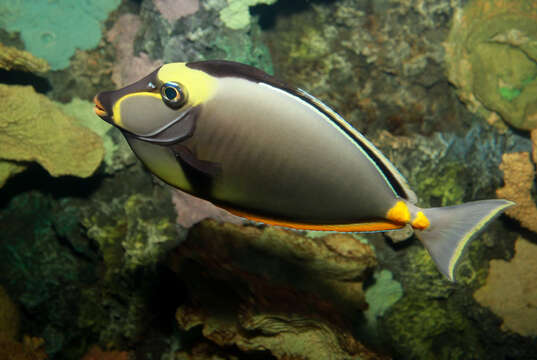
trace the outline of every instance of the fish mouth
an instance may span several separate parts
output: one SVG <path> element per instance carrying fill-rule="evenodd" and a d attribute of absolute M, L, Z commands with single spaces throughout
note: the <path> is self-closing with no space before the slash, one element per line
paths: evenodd
<path fill-rule="evenodd" d="M 108 112 L 102 104 L 99 98 L 100 93 L 99 95 L 98 93 L 93 99 L 93 101 L 95 105 L 94 110 L 95 114 L 99 116 L 102 119 L 111 124 L 113 124 L 111 117 Z"/>

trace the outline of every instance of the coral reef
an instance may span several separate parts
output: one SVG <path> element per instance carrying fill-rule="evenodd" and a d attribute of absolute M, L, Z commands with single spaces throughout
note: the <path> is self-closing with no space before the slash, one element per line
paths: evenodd
<path fill-rule="evenodd" d="M 437 133 L 430 137 L 416 136 L 395 136 L 386 131 L 380 131 L 374 142 L 395 165 L 407 179 L 411 187 L 419 197 L 418 205 L 423 207 L 452 205 L 461 203 L 466 199 L 485 198 L 492 195 L 495 189 L 501 185 L 501 174 L 498 169 L 503 152 L 522 151 L 528 151 L 531 147 L 531 143 L 525 138 L 509 132 L 502 134 L 491 131 L 491 127 L 486 127 L 476 124 L 468 130 L 464 136 L 458 136 L 454 134 Z"/>
<path fill-rule="evenodd" d="M 246 28 L 250 23 L 251 17 L 249 11 L 249 7 L 260 4 L 265 4 L 270 5 L 276 2 L 276 0 L 227 0 L 227 6 L 220 10 L 219 14 L 222 22 L 228 27 L 235 30 Z"/>
<path fill-rule="evenodd" d="M 253 65 L 272 74 L 272 62 L 267 46 L 260 40 L 260 27 L 253 22 L 249 27 L 239 30 L 233 30 L 223 26 L 218 13 L 229 5 L 227 1 L 221 0 L 200 2 L 200 8 L 195 14 L 181 18 L 172 25 L 162 15 L 151 0 L 143 0 L 140 12 L 142 24 L 135 43 L 135 53 L 144 52 L 150 55 L 152 59 L 161 59 L 164 63 L 182 61 L 195 61 L 207 59 L 220 59 L 237 61 Z"/>
<path fill-rule="evenodd" d="M 496 112 L 509 124 L 517 128 L 527 130 L 537 128 L 537 33 L 537 6 L 534 2 L 523 0 L 471 0 L 455 14 L 451 31 L 446 43 L 446 61 L 449 80 L 458 88 L 457 92 L 459 96 L 468 106 L 470 110 L 493 120 Z"/>
<path fill-rule="evenodd" d="M 168 196 L 156 200 L 140 194 L 134 194 L 127 197 L 123 196 L 99 204 L 98 212 L 93 208 L 83 220 L 83 224 L 88 230 L 88 236 L 97 242 L 103 254 L 108 273 L 110 274 L 156 263 L 165 250 L 177 243 L 178 237 L 174 223 L 169 218 L 167 214 L 171 207 Z"/>
<path fill-rule="evenodd" d="M 522 226 L 534 232 L 537 232 L 537 207 L 531 195 L 531 190 L 534 182 L 535 174 L 534 164 L 530 160 L 530 155 L 525 151 L 520 153 L 507 153 L 503 155 L 500 168 L 504 173 L 504 187 L 497 190 L 498 197 L 508 199 L 515 202 L 517 206 L 507 210 L 505 214 L 519 221 Z"/>
<path fill-rule="evenodd" d="M 112 79 L 117 87 L 122 87 L 139 80 L 163 64 L 163 62 L 159 60 L 152 61 L 146 52 L 142 52 L 135 57 L 134 50 L 134 39 L 141 25 L 141 20 L 137 15 L 131 14 L 122 14 L 106 35 L 107 40 L 115 47 L 117 60 L 114 64 L 113 68 Z"/>
<path fill-rule="evenodd" d="M 111 174 L 135 163 L 136 159 L 124 137 L 118 130 L 96 116 L 93 109 L 95 105 L 91 102 L 75 98 L 67 104 L 58 104 L 64 113 L 74 118 L 78 124 L 88 128 L 102 138 L 103 146 L 105 151 L 103 160 L 104 164 L 104 170 L 107 174 Z"/>
<path fill-rule="evenodd" d="M 0 69 L 8 70 L 15 70 L 31 72 L 47 72 L 50 68 L 47 62 L 43 59 L 37 58 L 30 53 L 13 47 L 6 46 L 0 43 Z"/>
<path fill-rule="evenodd" d="M 44 0 L 21 0 L 12 2 L 2 2 L 0 9 L 0 26 L 8 31 L 19 31 L 26 48 L 31 53 L 48 61 L 52 70 L 63 69 L 69 65 L 69 60 L 74 53 L 76 49 L 87 50 L 97 46 L 101 38 L 100 23 L 105 20 L 110 12 L 116 9 L 121 0 L 103 0 L 88 2 L 74 2 L 67 0 L 50 1 Z"/>
<path fill-rule="evenodd" d="M 52 176 L 73 175 L 86 178 L 95 172 L 102 160 L 104 151 L 100 137 L 89 130 L 76 124 L 72 118 L 66 115 L 46 97 L 35 92 L 32 87 L 0 85 L 0 96 L 6 102 L 0 111 L 2 121 L 0 125 L 0 154 L 2 160 L 23 161 L 38 161 Z"/>
<path fill-rule="evenodd" d="M 210 219 L 193 227 L 186 241 L 182 243 L 169 259 L 172 268 L 185 282 L 190 293 L 189 300 L 177 310 L 177 319 L 181 327 L 186 330 L 201 325 L 203 335 L 220 346 L 236 345 L 243 352 L 268 351 L 278 359 L 291 358 L 323 359 L 330 358 L 368 359 L 382 358 L 366 349 L 351 336 L 349 317 L 354 313 L 358 313 L 366 307 L 362 283 L 376 263 L 372 248 L 348 235 L 335 234 L 311 239 L 297 233 L 271 227 L 260 229 L 255 227 L 230 224 L 220 224 Z"/>
<path fill-rule="evenodd" d="M 199 8 L 199 0 L 185 0 L 181 1 L 171 0 L 153 0 L 156 7 L 164 18 L 166 18 L 169 22 L 173 22 L 183 17 L 194 14 Z"/>
<path fill-rule="evenodd" d="M 107 89 L 112 89 L 115 87 L 111 77 L 112 73 L 114 59 L 113 58 L 115 52 L 113 47 L 105 41 L 101 41 L 96 49 L 83 51 L 76 50 L 70 61 L 70 66 L 63 70 L 47 72 L 46 77 L 50 83 L 52 88 L 47 92 L 47 96 L 56 101 L 64 103 L 70 102 L 74 97 L 91 101 L 97 92 Z"/>
<path fill-rule="evenodd" d="M 81 333 L 76 327 L 76 317 L 80 296 L 80 284 L 90 284 L 95 270 L 91 264 L 92 252 L 83 246 L 84 239 L 80 239 L 80 230 L 77 220 L 77 208 L 65 201 L 63 211 L 59 211 L 58 206 L 51 197 L 34 191 L 15 196 L 0 214 L 0 281 L 26 317 L 33 320 L 22 324 L 24 331 L 45 339 L 47 353 L 52 356 L 74 339 L 80 339 Z M 43 181 L 43 176 L 37 176 L 33 170 L 33 181 Z M 74 183 L 66 183 L 70 189 L 74 188 Z"/>
<path fill-rule="evenodd" d="M 0 160 L 0 188 L 3 186 L 10 177 L 15 175 L 25 170 L 26 166 L 15 162 L 3 160 Z"/>
<path fill-rule="evenodd" d="M 494 260 L 490 261 L 490 270 L 486 285 L 476 291 L 473 296 L 480 304 L 489 308 L 497 315 L 503 319 L 502 329 L 516 332 L 524 336 L 537 336 L 537 275 L 535 271 L 537 267 L 537 245 L 521 237 L 516 242 L 516 254 L 510 261 Z"/>
<path fill-rule="evenodd" d="M 201 221 L 208 218 L 216 220 L 220 222 L 226 222 L 239 224 L 245 222 L 244 218 L 237 217 L 205 200 L 193 196 L 179 190 L 173 189 L 172 192 L 172 198 L 177 214 L 176 223 L 186 228 L 189 228 Z"/>
<path fill-rule="evenodd" d="M 397 135 L 418 133 L 428 135 L 436 131 L 456 132 L 472 121 L 459 113 L 458 109 L 462 107 L 450 89 L 443 73 L 444 50 L 440 41 L 445 37 L 451 16 L 457 3 L 441 0 L 415 1 L 377 1 L 371 2 L 350 0 L 310 2 L 277 2 L 273 10 L 277 15 L 261 15 L 260 21 L 272 25 L 264 35 L 270 47 L 276 74 L 290 83 L 306 90 L 324 101 L 371 139 L 378 130 L 386 129 Z"/>
<path fill-rule="evenodd" d="M 376 328 L 377 317 L 381 316 L 394 304 L 403 296 L 403 289 L 400 283 L 394 280 L 393 279 L 393 274 L 388 270 L 385 269 L 374 274 L 375 283 L 366 290 L 365 294 L 366 300 L 369 305 L 369 307 L 364 313 L 369 325 Z"/>

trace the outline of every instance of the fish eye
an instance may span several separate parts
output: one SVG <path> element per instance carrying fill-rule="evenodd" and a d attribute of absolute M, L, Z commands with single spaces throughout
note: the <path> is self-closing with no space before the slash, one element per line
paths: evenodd
<path fill-rule="evenodd" d="M 173 109 L 177 109 L 181 107 L 186 101 L 186 95 L 182 88 L 179 84 L 172 82 L 168 82 L 163 84 L 161 88 L 161 95 L 164 103 Z"/>

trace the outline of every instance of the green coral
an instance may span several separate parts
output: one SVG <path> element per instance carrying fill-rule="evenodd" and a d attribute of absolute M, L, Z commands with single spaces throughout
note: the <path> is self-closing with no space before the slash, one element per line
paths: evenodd
<path fill-rule="evenodd" d="M 43 59 L 37 58 L 27 51 L 20 50 L 14 47 L 5 46 L 0 42 L 0 69 L 9 70 L 36 72 L 47 72 L 50 68 L 47 62 Z"/>
<path fill-rule="evenodd" d="M 18 0 L 16 1 L 1 1 L 0 6 L 0 26 L 8 31 L 15 31 L 20 32 L 27 50 L 36 56 L 46 59 L 53 70 L 63 69 L 69 65 L 69 59 L 74 53 L 76 49 L 87 50 L 97 46 L 101 38 L 101 22 L 105 20 L 110 12 L 116 9 L 121 0 L 88 0 L 82 1 L 60 0 Z"/>
<path fill-rule="evenodd" d="M 393 306 L 384 321 L 384 325 L 398 351 L 406 358 L 429 360 L 427 359 L 470 359 L 483 358 L 483 350 L 476 345 L 472 345 L 472 355 L 463 348 L 476 340 L 471 338 L 471 325 L 458 309 L 447 304 L 431 300 L 419 295 L 405 297 Z M 457 344 L 461 347 L 441 346 L 447 337 L 458 337 L 450 342 Z M 468 355 L 461 358 L 454 356 L 462 352 Z"/>
<path fill-rule="evenodd" d="M 88 236 L 97 242 L 104 258 L 108 276 L 127 270 L 132 270 L 140 266 L 151 265 L 156 263 L 161 255 L 170 243 L 175 243 L 178 237 L 173 220 L 167 214 L 168 207 L 163 207 L 159 202 L 140 194 L 135 194 L 128 197 L 119 197 L 106 202 L 99 203 L 99 211 L 91 210 L 88 217 L 83 219 L 83 224 L 88 230 Z"/>
<path fill-rule="evenodd" d="M 37 161 L 53 176 L 70 175 L 85 177 L 92 175 L 102 161 L 104 151 L 100 137 L 91 131 L 76 124 L 75 120 L 65 114 L 51 101 L 43 95 L 36 93 L 31 86 L 0 85 L 0 95 L 4 104 L 0 109 L 0 160 L 21 161 Z M 13 173 L 13 167 L 9 172 Z"/>
<path fill-rule="evenodd" d="M 251 18 L 249 11 L 249 6 L 254 6 L 260 4 L 265 4 L 270 5 L 276 2 L 276 0 L 227 0 L 227 6 L 221 10 L 219 14 L 222 21 L 228 27 L 235 30 L 244 28 L 248 26 L 250 22 Z"/>
<path fill-rule="evenodd" d="M 385 269 L 374 274 L 375 283 L 365 291 L 365 297 L 369 307 L 364 313 L 369 325 L 375 327 L 376 327 L 377 317 L 384 315 L 385 312 L 403 296 L 403 289 L 400 283 L 394 280 L 393 279 L 393 274 L 388 270 Z"/>
<path fill-rule="evenodd" d="M 102 139 L 105 152 L 104 156 L 105 172 L 110 174 L 122 169 L 127 165 L 132 164 L 135 160 L 131 150 L 123 136 L 121 134 L 117 134 L 118 130 L 111 125 L 96 116 L 94 112 L 94 104 L 78 98 L 74 98 L 70 103 L 64 104 L 57 103 L 66 114 L 71 116 L 77 120 L 79 124 L 91 130 L 100 136 Z"/>
<path fill-rule="evenodd" d="M 529 130 L 537 128 L 537 25 L 537 7 L 534 2 L 523 0 L 471 0 L 454 17 L 453 25 L 446 43 L 446 61 L 449 80 L 458 87 L 458 94 L 469 106 L 472 111 L 489 118 L 494 113 L 499 114 L 508 124 L 520 129 Z"/>
<path fill-rule="evenodd" d="M 27 166 L 14 162 L 10 161 L 0 160 L 0 188 L 3 186 L 10 177 L 25 170 Z"/>

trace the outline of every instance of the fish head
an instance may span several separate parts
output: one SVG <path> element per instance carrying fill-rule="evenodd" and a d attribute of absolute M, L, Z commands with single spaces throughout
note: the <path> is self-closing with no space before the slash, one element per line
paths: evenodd
<path fill-rule="evenodd" d="M 120 89 L 101 92 L 94 97 L 95 113 L 104 120 L 115 126 L 127 134 L 148 142 L 162 142 L 173 143 L 174 138 L 169 136 L 158 136 L 176 125 L 186 119 L 193 109 L 199 110 L 199 105 L 206 101 L 213 91 L 214 83 L 206 74 L 200 71 L 188 68 L 185 63 L 170 63 L 162 66 L 140 80 Z"/>

